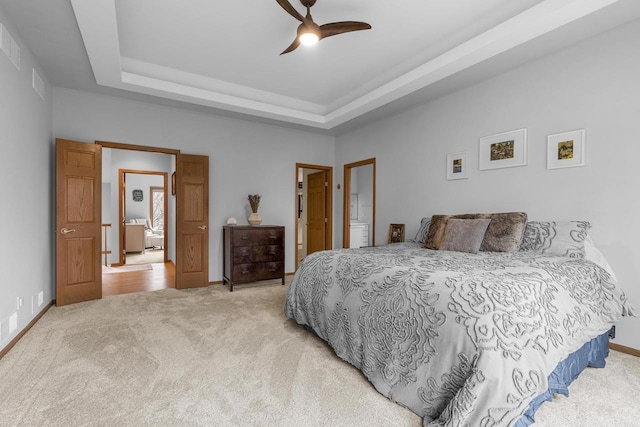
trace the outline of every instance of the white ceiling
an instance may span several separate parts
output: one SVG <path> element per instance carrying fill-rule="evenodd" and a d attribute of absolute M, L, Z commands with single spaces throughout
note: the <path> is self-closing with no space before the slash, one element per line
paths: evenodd
<path fill-rule="evenodd" d="M 366 21 L 373 29 L 326 38 L 312 48 L 302 46 L 290 54 L 279 55 L 292 41 L 299 23 L 272 0 L 217 1 L 207 0 L 33 0 L 0 0 L 0 5 L 18 29 L 55 85 L 127 96 L 137 96 L 157 102 L 189 103 L 191 108 L 220 111 L 329 132 L 385 114 L 419 99 L 432 97 L 531 60 L 640 16 L 640 0 L 317 0 L 311 11 L 317 24 L 346 20 Z M 305 12 L 299 0 L 289 0 L 298 11 Z"/>

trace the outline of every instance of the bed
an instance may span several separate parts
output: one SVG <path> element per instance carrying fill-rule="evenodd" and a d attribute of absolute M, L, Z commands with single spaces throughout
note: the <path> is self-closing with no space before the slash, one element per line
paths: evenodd
<path fill-rule="evenodd" d="M 311 330 L 330 345 L 338 356 L 361 370 L 379 392 L 422 417 L 425 426 L 527 426 L 533 422 L 535 410 L 554 393 L 567 393 L 568 384 L 588 365 L 602 367 L 607 353 L 607 333 L 620 316 L 632 315 L 632 309 L 605 261 L 595 256 L 585 256 L 584 241 L 590 242 L 586 233 L 576 234 L 585 223 L 573 223 L 561 234 L 554 223 L 528 223 L 518 242 L 520 250 L 510 252 L 437 250 L 425 248 L 423 242 L 409 242 L 378 247 L 317 252 L 305 258 L 293 279 L 287 294 L 284 314 Z M 569 235 L 569 251 L 561 235 Z M 555 237 L 558 245 L 549 244 Z"/>

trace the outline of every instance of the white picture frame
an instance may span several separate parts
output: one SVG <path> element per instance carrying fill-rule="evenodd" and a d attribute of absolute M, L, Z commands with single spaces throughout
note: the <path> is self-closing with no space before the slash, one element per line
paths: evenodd
<path fill-rule="evenodd" d="M 460 152 L 454 153 L 447 154 L 446 161 L 446 174 L 447 180 L 451 180 L 468 179 L 469 175 L 468 160 L 469 156 L 469 152 Z"/>
<path fill-rule="evenodd" d="M 556 134 L 548 135 L 547 140 L 547 169 L 553 169 L 585 166 L 586 162 L 585 129 L 577 129 L 579 130 L 570 131 Z"/>
<path fill-rule="evenodd" d="M 527 165 L 527 129 L 525 128 L 484 137 L 481 137 L 479 141 L 479 170 L 486 170 L 522 166 Z"/>

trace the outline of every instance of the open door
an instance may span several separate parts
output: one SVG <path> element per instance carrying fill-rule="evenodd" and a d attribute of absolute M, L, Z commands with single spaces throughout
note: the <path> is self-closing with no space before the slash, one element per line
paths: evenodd
<path fill-rule="evenodd" d="M 57 139 L 56 144 L 56 305 L 60 306 L 72 303 L 102 298 L 101 245 L 101 206 L 102 154 L 100 145 Z"/>
<path fill-rule="evenodd" d="M 306 251 L 307 255 L 317 251 L 325 250 L 325 243 L 327 220 L 325 213 L 326 197 L 327 187 L 328 183 L 327 178 L 327 171 L 322 171 L 308 175 L 308 190 L 307 194 L 308 198 L 307 205 L 307 246 Z"/>
<path fill-rule="evenodd" d="M 333 168 L 329 166 L 296 163 L 295 178 L 295 238 L 296 246 L 295 267 L 296 271 L 299 264 L 303 258 L 314 252 L 331 249 L 333 244 Z"/>
<path fill-rule="evenodd" d="M 208 286 L 209 244 L 209 190 L 208 186 L 209 178 L 209 157 L 192 155 L 178 154 L 176 161 L 176 207 L 177 211 L 176 220 L 176 288 L 181 289 Z"/>

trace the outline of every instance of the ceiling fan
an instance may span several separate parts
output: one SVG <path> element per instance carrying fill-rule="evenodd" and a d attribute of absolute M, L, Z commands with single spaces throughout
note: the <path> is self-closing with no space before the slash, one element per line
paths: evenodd
<path fill-rule="evenodd" d="M 346 21 L 330 23 L 318 26 L 313 20 L 310 13 L 310 9 L 316 2 L 316 0 L 299 0 L 307 10 L 306 16 L 303 17 L 287 0 L 276 0 L 283 9 L 296 19 L 301 22 L 297 30 L 297 36 L 291 45 L 280 54 L 288 53 L 294 50 L 301 44 L 308 45 L 312 45 L 324 38 L 348 32 L 371 29 L 371 25 L 367 23 L 354 21 Z"/>

